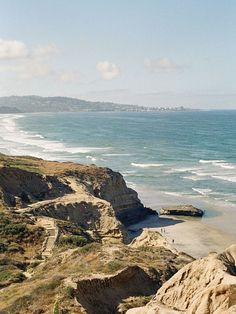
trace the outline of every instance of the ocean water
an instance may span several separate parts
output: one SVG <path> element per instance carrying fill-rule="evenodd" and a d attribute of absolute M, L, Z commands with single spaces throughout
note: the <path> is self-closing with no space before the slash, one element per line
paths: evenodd
<path fill-rule="evenodd" d="M 197 112 L 162 112 L 158 113 L 144 112 L 130 112 L 61 113 L 19 114 L 0 115 L 0 152 L 18 155 L 32 155 L 53 160 L 70 161 L 106 166 L 123 173 L 128 185 L 138 190 L 141 194 L 146 191 L 144 198 L 147 202 L 152 198 L 152 206 L 158 206 L 160 195 L 164 196 L 163 202 L 174 202 L 181 201 L 198 204 L 204 200 L 210 209 L 215 206 L 229 208 L 236 213 L 236 111 L 202 111 Z"/>

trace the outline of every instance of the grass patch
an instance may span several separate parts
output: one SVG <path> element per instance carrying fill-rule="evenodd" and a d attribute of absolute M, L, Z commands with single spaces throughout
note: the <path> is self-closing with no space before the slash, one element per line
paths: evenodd
<path fill-rule="evenodd" d="M 16 237 L 28 236 L 30 232 L 27 227 L 26 224 L 18 223 L 13 223 L 2 213 L 0 213 L 0 235 L 5 236 L 18 236 Z"/>
<path fill-rule="evenodd" d="M 83 254 L 95 251 L 96 250 L 101 247 L 100 246 L 98 243 L 90 243 L 88 244 L 84 245 L 86 246 L 81 247 L 80 252 Z"/>
<path fill-rule="evenodd" d="M 148 302 L 150 302 L 153 296 L 140 296 L 136 297 L 130 297 L 124 300 L 123 301 L 118 307 L 119 313 L 123 314 L 127 312 L 129 309 L 139 307 L 145 306 Z"/>
<path fill-rule="evenodd" d="M 108 270 L 108 271 L 112 273 L 122 269 L 123 267 L 124 269 L 124 264 L 118 260 L 114 259 L 116 260 L 111 261 L 107 264 Z"/>
<path fill-rule="evenodd" d="M 60 238 L 59 242 L 59 246 L 77 247 L 81 247 L 85 246 L 88 242 L 88 241 L 85 237 L 77 235 L 71 235 L 67 236 L 64 236 Z"/>
<path fill-rule="evenodd" d="M 12 265 L 0 265 L 0 285 L 4 286 L 5 285 L 12 283 L 20 282 L 24 280 L 25 277 L 24 276 L 22 272 L 16 267 Z"/>
<path fill-rule="evenodd" d="M 3 163 L 5 167 L 10 167 L 19 169 L 27 171 L 34 172 L 41 174 L 43 173 L 41 169 L 38 167 L 36 162 L 39 160 L 29 157 L 30 158 L 24 157 L 6 157 L 8 158 L 3 158 Z"/>

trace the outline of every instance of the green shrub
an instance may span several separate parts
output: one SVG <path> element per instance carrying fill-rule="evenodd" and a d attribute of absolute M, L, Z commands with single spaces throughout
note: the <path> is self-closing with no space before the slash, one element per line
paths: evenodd
<path fill-rule="evenodd" d="M 108 268 L 109 271 L 111 272 L 115 272 L 123 268 L 123 264 L 119 261 L 118 260 L 114 260 L 112 261 L 111 261 L 107 264 Z"/>
<path fill-rule="evenodd" d="M 30 263 L 29 268 L 34 268 L 41 264 L 43 262 L 41 261 L 32 261 L 34 262 Z"/>
<path fill-rule="evenodd" d="M 14 252 L 24 253 L 24 250 L 22 246 L 15 242 L 12 242 L 8 245 L 7 250 L 9 252 L 15 253 Z"/>
<path fill-rule="evenodd" d="M 66 294 L 69 298 L 73 299 L 74 297 L 74 291 L 75 293 L 74 289 L 75 288 L 73 288 L 69 286 L 70 287 L 66 287 Z"/>
<path fill-rule="evenodd" d="M 84 254 L 85 253 L 95 251 L 95 249 L 98 249 L 98 245 L 99 247 L 98 243 L 89 243 L 80 248 L 80 252 Z"/>
<path fill-rule="evenodd" d="M 0 213 L 0 235 L 5 236 L 9 236 L 17 235 L 17 237 L 27 236 L 29 235 L 29 231 L 26 225 L 25 224 L 17 223 L 13 223 L 2 213 Z"/>
<path fill-rule="evenodd" d="M 7 251 L 7 246 L 6 242 L 2 241 L 0 241 L 0 253 L 3 253 Z"/>
<path fill-rule="evenodd" d="M 0 283 L 9 282 L 19 282 L 23 281 L 25 277 L 24 277 L 23 273 L 13 266 L 3 265 L 1 265 L 0 268 Z"/>
<path fill-rule="evenodd" d="M 56 301 L 54 305 L 53 312 L 53 314 L 60 314 L 58 301 Z"/>
<path fill-rule="evenodd" d="M 28 231 L 27 227 L 23 224 L 20 224 L 10 223 L 8 224 L 7 224 L 1 228 L 0 229 L 0 233 L 6 235 L 16 235 L 21 236 L 28 235 Z"/>
<path fill-rule="evenodd" d="M 59 245 L 65 246 L 72 246 L 81 247 L 87 244 L 88 242 L 86 238 L 82 236 L 76 235 L 69 235 L 71 236 L 66 236 L 62 237 L 59 241 Z"/>

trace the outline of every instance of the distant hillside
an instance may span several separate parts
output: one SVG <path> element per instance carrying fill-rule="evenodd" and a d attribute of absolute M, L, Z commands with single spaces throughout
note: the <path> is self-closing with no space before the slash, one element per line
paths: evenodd
<path fill-rule="evenodd" d="M 0 97 L 0 113 L 16 113 L 20 112 L 24 113 L 39 112 L 67 112 L 90 111 L 184 111 L 189 109 L 182 107 L 167 108 L 147 107 L 133 105 L 129 105 L 117 104 L 109 102 L 95 102 L 78 99 L 74 98 L 64 97 L 51 97 L 29 96 L 11 96 L 7 97 Z"/>
<path fill-rule="evenodd" d="M 9 106 L 1 106 L 0 109 L 0 113 L 19 113 L 21 112 L 18 108 Z"/>

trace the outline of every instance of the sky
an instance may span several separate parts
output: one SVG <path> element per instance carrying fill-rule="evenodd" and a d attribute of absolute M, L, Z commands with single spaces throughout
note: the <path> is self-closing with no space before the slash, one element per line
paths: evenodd
<path fill-rule="evenodd" d="M 148 106 L 182 106 L 194 108 L 236 109 L 236 0 L 230 0 L 73 0 L 0 0 L 0 96 L 17 95 L 66 96 L 90 100 L 107 101 Z"/>

